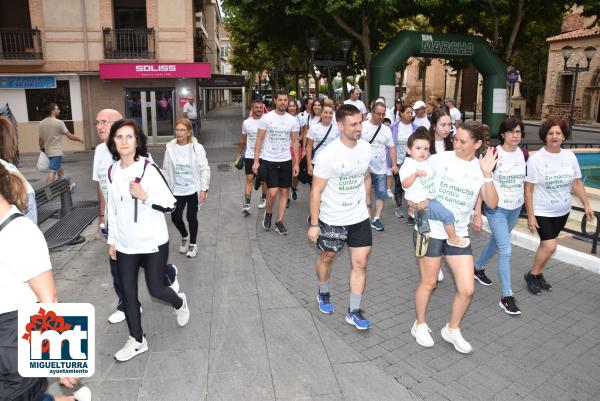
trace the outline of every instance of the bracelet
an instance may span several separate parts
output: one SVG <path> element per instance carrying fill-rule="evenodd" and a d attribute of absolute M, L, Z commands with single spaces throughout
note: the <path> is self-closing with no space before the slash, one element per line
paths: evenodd
<path fill-rule="evenodd" d="M 320 225 L 318 224 L 314 225 L 316 224 L 310 224 L 309 226 L 312 228 L 320 228 Z"/>
<path fill-rule="evenodd" d="M 493 182 L 493 177 L 486 178 L 484 177 L 483 179 L 484 183 L 488 183 Z"/>

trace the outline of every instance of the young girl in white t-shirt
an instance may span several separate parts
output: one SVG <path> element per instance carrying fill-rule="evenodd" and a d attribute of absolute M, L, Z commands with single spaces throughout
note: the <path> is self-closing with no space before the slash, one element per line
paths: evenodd
<path fill-rule="evenodd" d="M 405 198 L 412 203 L 415 210 L 417 230 L 422 234 L 429 233 L 428 219 L 441 221 L 448 236 L 447 244 L 464 249 L 470 245 L 470 240 L 457 235 L 454 225 L 455 219 L 453 213 L 435 199 L 436 195 L 435 183 L 429 158 L 430 137 L 425 127 L 420 127 L 409 138 L 407 144 L 407 150 L 411 157 L 406 158 L 400 170 L 400 179 L 405 192 Z"/>

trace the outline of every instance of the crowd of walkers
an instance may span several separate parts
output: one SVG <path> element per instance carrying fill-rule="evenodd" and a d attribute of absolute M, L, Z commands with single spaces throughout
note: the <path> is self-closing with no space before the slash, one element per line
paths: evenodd
<path fill-rule="evenodd" d="M 394 199 L 394 216 L 414 227 L 413 242 L 421 279 L 415 293 L 415 321 L 410 331 L 420 346 L 431 347 L 435 344 L 426 320 L 429 302 L 438 281 L 443 280 L 442 256 L 455 277 L 456 289 L 448 322 L 441 330 L 441 337 L 461 353 L 470 353 L 473 346 L 461 335 L 460 324 L 470 305 L 476 281 L 485 286 L 494 284 L 485 272 L 490 259 L 498 253 L 498 275 L 501 285 L 500 308 L 509 315 L 522 314 L 511 289 L 511 232 L 525 204 L 529 231 L 538 233 L 540 241 L 531 269 L 524 277 L 530 293 L 537 295 L 552 288 L 543 275 L 544 266 L 556 250 L 558 235 L 565 226 L 571 207 L 571 191 L 579 198 L 589 221 L 595 219 L 581 180 L 581 172 L 574 154 L 560 145 L 571 136 L 569 129 L 562 119 L 549 119 L 540 126 L 539 136 L 545 146 L 529 158 L 528 152 L 520 146 L 524 133 L 524 122 L 518 117 L 506 117 L 496 134 L 499 144 L 491 147 L 489 127 L 477 121 L 463 121 L 453 98 L 429 108 L 421 99 L 411 104 L 398 99 L 389 109 L 384 98 L 376 98 L 368 109 L 360 99 L 360 89 L 355 88 L 344 103 L 335 105 L 327 98 L 308 98 L 298 106 L 297 99 L 284 92 L 278 93 L 274 110 L 263 116 L 258 112 L 243 122 L 238 160 L 244 147 L 252 159 L 246 161 L 246 182 L 242 212 L 246 216 L 251 213 L 250 196 L 254 187 L 266 184 L 267 208 L 262 218 L 262 229 L 270 232 L 272 216 L 276 214 L 275 231 L 282 236 L 288 234 L 284 224 L 285 210 L 290 207 L 289 190 L 296 201 L 298 183 L 305 183 L 311 186 L 307 221 L 309 238 L 321 251 L 316 262 L 317 304 L 321 313 L 333 313 L 334 305 L 329 283 L 333 261 L 344 246 L 348 246 L 351 264 L 349 283 L 350 295 L 346 321 L 362 331 L 372 327 L 360 306 L 365 287 L 367 262 L 373 243 L 372 231 L 385 231 L 381 217 L 386 199 Z M 481 231 L 485 214 L 491 234 L 480 255 L 475 260 L 469 237 L 469 224 L 476 231 Z M 251 110 L 263 110 L 262 102 L 254 99 Z M 274 199 L 278 195 L 278 210 L 274 211 Z"/>
<path fill-rule="evenodd" d="M 286 236 L 285 212 L 298 198 L 298 185 L 310 185 L 307 215 L 307 236 L 320 250 L 316 263 L 316 307 L 328 315 L 335 310 L 329 282 L 335 257 L 347 245 L 350 256 L 349 297 L 345 321 L 361 331 L 372 327 L 361 306 L 366 284 L 368 258 L 373 245 L 373 231 L 383 232 L 382 212 L 387 199 L 393 199 L 395 216 L 414 228 L 414 236 L 404 244 L 414 248 L 421 280 L 415 291 L 415 320 L 410 332 L 422 347 L 433 347 L 434 340 L 427 322 L 428 305 L 438 281 L 442 280 L 442 256 L 454 276 L 456 285 L 451 313 L 439 334 L 460 353 L 471 353 L 472 345 L 463 337 L 460 326 L 472 300 L 475 284 L 493 285 L 485 270 L 494 254 L 498 254 L 497 270 L 501 286 L 499 307 L 510 315 L 521 314 L 511 287 L 511 233 L 525 204 L 529 231 L 539 234 L 540 242 L 530 271 L 524 276 L 528 291 L 536 295 L 553 288 L 544 275 L 545 265 L 556 250 L 558 233 L 564 228 L 571 209 L 571 191 L 582 201 L 588 221 L 594 219 L 574 153 L 561 147 L 571 134 L 563 119 L 549 119 L 540 126 L 539 135 L 545 146 L 530 157 L 519 145 L 524 135 L 524 124 L 517 116 L 504 119 L 497 133 L 498 145 L 491 148 L 489 127 L 477 121 L 463 121 L 453 98 L 429 111 L 421 99 L 411 104 L 398 100 L 388 107 L 384 98 L 377 98 L 368 109 L 360 99 L 361 91 L 356 87 L 343 104 L 323 97 L 301 101 L 285 92 L 278 93 L 273 110 L 267 111 L 261 99 L 252 101 L 250 117 L 242 123 L 236 165 L 245 172 L 242 215 L 252 214 L 252 193 L 260 188 L 261 227 Z M 122 363 L 150 349 L 141 322 L 142 306 L 138 297 L 138 273 L 142 266 L 149 293 L 172 307 L 177 326 L 185 326 L 191 317 L 186 294 L 180 290 L 176 266 L 169 262 L 170 241 L 165 214 L 169 213 L 179 234 L 177 250 L 188 258 L 197 257 L 198 209 L 207 199 L 210 183 L 210 169 L 205 150 L 194 136 L 194 123 L 185 117 L 177 121 L 173 139 L 166 146 L 162 168 L 156 165 L 148 151 L 146 135 L 136 121 L 123 118 L 117 110 L 106 109 L 98 112 L 95 123 L 100 143 L 95 149 L 92 180 L 96 182 L 99 207 L 98 231 L 105 237 L 116 307 L 107 319 L 112 325 L 126 321 L 129 337 L 113 357 Z M 0 394 L 8 399 L 91 400 L 90 390 L 83 386 L 70 397 L 54 397 L 46 394 L 47 380 L 21 378 L 16 371 L 17 308 L 20 302 L 58 302 L 47 245 L 38 227 L 33 188 L 13 164 L 16 148 L 15 132 L 10 122 L 0 117 L 0 255 Z M 480 255 L 474 259 L 468 227 L 481 231 L 485 214 L 491 234 Z M 63 378 L 60 382 L 71 389 L 77 382 L 77 378 Z"/>

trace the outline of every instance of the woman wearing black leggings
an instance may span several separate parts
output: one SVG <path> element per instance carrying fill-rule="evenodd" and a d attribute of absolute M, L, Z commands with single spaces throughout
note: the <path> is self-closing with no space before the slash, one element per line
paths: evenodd
<path fill-rule="evenodd" d="M 169 185 L 177 201 L 175 210 L 172 214 L 172 220 L 182 237 L 179 251 L 191 259 L 197 255 L 197 248 L 196 241 L 198 229 L 197 215 L 199 203 L 203 203 L 206 199 L 210 177 L 210 169 L 204 148 L 193 136 L 192 125 L 191 121 L 185 117 L 177 121 L 175 132 L 175 138 L 167 144 L 163 164 L 163 168 L 166 172 Z M 187 205 L 187 211 L 186 216 L 189 228 L 189 233 L 183 221 L 183 212 Z"/>
<path fill-rule="evenodd" d="M 117 261 L 119 278 L 122 286 L 124 309 L 130 336 L 124 347 L 115 354 L 117 361 L 126 361 L 149 349 L 141 325 L 141 317 L 137 281 L 140 266 L 144 266 L 146 282 L 151 295 L 170 304 L 175 310 L 178 326 L 185 326 L 189 320 L 189 313 L 185 293 L 178 294 L 163 282 L 168 256 L 168 232 L 164 214 L 174 209 L 175 200 L 159 168 L 143 156 L 147 154 L 145 135 L 139 126 L 132 120 L 121 119 L 112 125 L 107 144 L 115 162 L 108 170 L 108 183 L 107 213 L 111 226 L 108 239 L 110 257 Z"/>

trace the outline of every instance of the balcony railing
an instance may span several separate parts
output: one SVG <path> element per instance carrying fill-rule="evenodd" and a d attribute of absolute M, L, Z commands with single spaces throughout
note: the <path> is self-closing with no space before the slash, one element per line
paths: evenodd
<path fill-rule="evenodd" d="M 103 28 L 103 38 L 105 59 L 155 59 L 155 36 L 153 28 L 133 29 L 117 29 Z"/>
<path fill-rule="evenodd" d="M 0 59 L 11 60 L 42 60 L 43 56 L 41 40 L 41 34 L 40 30 L 36 29 L 10 28 L 0 28 Z"/>

